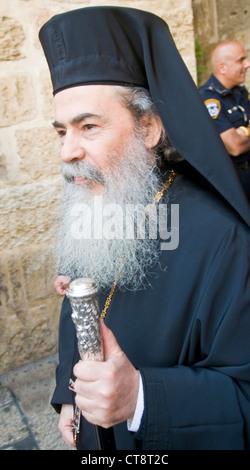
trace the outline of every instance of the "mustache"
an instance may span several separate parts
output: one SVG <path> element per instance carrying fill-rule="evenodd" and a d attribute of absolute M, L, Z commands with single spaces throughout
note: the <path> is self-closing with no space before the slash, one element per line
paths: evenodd
<path fill-rule="evenodd" d="M 105 183 L 105 179 L 101 171 L 92 165 L 86 162 L 82 161 L 80 162 L 75 162 L 69 163 L 63 162 L 61 166 L 61 173 L 64 178 L 67 182 L 73 182 L 75 177 L 79 176 L 93 181 L 100 184 L 104 184 Z"/>

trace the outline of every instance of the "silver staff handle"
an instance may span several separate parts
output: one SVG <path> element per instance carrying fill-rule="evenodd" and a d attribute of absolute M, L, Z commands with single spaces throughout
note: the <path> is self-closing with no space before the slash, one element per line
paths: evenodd
<path fill-rule="evenodd" d="M 103 360 L 103 354 L 100 327 L 100 316 L 98 296 L 98 289 L 95 283 L 90 279 L 84 278 L 80 278 L 71 282 L 67 290 L 66 295 L 70 301 L 72 309 L 72 319 L 75 325 L 78 342 L 78 347 L 81 360 Z"/>
<path fill-rule="evenodd" d="M 66 292 L 66 295 L 70 301 L 72 309 L 72 319 L 75 325 L 78 344 L 78 348 L 81 360 L 103 360 L 103 355 L 102 342 L 100 328 L 100 315 L 98 295 L 99 291 L 98 288 L 91 278 L 78 278 L 70 283 Z M 113 428 L 105 429 L 99 426 L 94 425 L 98 450 L 115 450 L 115 443 L 113 431 Z M 77 435 L 79 433 L 80 421 L 80 411 L 77 407 L 75 411 L 74 429 Z"/>

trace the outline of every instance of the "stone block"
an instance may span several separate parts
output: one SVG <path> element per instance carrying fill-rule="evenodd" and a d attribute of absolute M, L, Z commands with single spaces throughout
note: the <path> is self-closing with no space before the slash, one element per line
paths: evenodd
<path fill-rule="evenodd" d="M 32 302 L 36 301 L 40 299 L 45 299 L 52 295 L 55 295 L 55 291 L 53 285 L 55 274 L 54 264 L 53 257 L 53 250 L 48 246 L 47 248 L 43 247 L 36 250 L 33 249 L 32 253 L 26 254 L 22 261 L 23 273 L 24 274 L 25 290 L 27 294 L 28 301 Z"/>
<path fill-rule="evenodd" d="M 23 45 L 25 38 L 24 31 L 22 25 L 18 22 L 16 18 L 1 16 L 0 19 L 0 61 L 5 61 L 18 60 L 24 57 L 24 52 Z"/>
<path fill-rule="evenodd" d="M 225 9 L 225 0 L 217 0 L 216 3 L 217 12 L 218 20 L 218 27 L 221 39 L 222 40 L 226 40 L 230 39 L 234 39 L 236 34 L 240 31 L 247 30 L 249 31 L 250 13 L 249 3 L 244 0 L 227 0 Z"/>
<path fill-rule="evenodd" d="M 8 307 L 16 311 L 20 309 L 25 307 L 26 303 L 26 294 L 24 286 L 23 271 L 21 263 L 21 259 L 9 260 L 8 264 L 9 284 L 9 292 Z"/>
<path fill-rule="evenodd" d="M 18 176 L 22 182 L 29 182 L 31 181 L 50 178 L 54 176 L 58 176 L 60 172 L 60 145 L 54 129 L 53 130 L 52 125 L 47 127 L 31 128 L 27 130 L 25 129 L 16 130 L 17 151 L 20 158 L 19 168 L 19 172 Z"/>
<path fill-rule="evenodd" d="M 55 278 L 55 271 L 53 263 L 52 249 L 50 243 L 35 248 L 30 246 L 24 250 L 15 250 L 15 257 L 12 251 L 5 255 L 5 259 L 0 265 L 0 329 L 1 333 L 0 352 L 0 374 L 12 368 L 48 355 L 57 351 L 58 325 L 62 298 L 57 295 L 53 286 L 53 282 Z"/>
<path fill-rule="evenodd" d="M 1 341 L 0 348 L 0 374 L 9 369 L 17 367 L 24 363 L 28 361 L 29 357 L 29 352 L 27 347 L 26 336 L 24 328 L 21 322 L 13 312 L 5 316 L 0 317 Z"/>
<path fill-rule="evenodd" d="M 34 307 L 30 307 L 29 309 L 18 312 L 18 317 L 21 321 L 25 332 L 25 346 L 29 359 L 33 361 L 39 358 L 56 352 L 56 341 L 53 329 L 51 327 L 49 315 L 49 312 L 47 311 L 46 304 L 40 304 Z"/>
<path fill-rule="evenodd" d="M 20 122 L 34 118 L 36 114 L 34 94 L 33 93 L 33 89 L 28 76 L 22 74 L 17 76 L 15 75 L 9 76 L 0 79 L 0 100 L 1 104 L 0 111 L 0 127 L 11 126 Z"/>
<path fill-rule="evenodd" d="M 46 180 L 40 182 L 23 185 L 16 185 L 0 190 L 0 207 L 1 215 L 0 238 L 0 252 L 7 249 L 11 250 L 21 246 L 36 245 L 53 240 L 56 226 L 56 222 L 61 191 L 61 178 Z"/>

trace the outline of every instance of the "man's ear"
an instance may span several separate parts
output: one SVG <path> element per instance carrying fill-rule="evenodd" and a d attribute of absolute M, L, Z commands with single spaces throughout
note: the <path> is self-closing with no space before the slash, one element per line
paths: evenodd
<path fill-rule="evenodd" d="M 156 116 L 150 116 L 146 115 L 142 117 L 142 125 L 145 129 L 144 140 L 145 147 L 148 149 L 151 149 L 156 147 L 161 137 L 163 128 L 160 118 Z"/>
<path fill-rule="evenodd" d="M 221 63 L 219 64 L 218 65 L 218 70 L 219 74 L 224 75 L 226 74 L 227 70 L 227 64 L 225 63 Z"/>

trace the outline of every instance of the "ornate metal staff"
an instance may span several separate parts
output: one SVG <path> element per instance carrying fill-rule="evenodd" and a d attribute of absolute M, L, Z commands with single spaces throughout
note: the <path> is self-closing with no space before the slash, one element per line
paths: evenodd
<path fill-rule="evenodd" d="M 80 278 L 71 282 L 67 290 L 66 295 L 70 301 L 72 309 L 72 318 L 76 328 L 76 333 L 78 341 L 78 348 L 81 360 L 96 360 L 103 361 L 103 354 L 100 327 L 100 315 L 98 297 L 98 289 L 96 285 L 91 279 L 85 278 Z M 95 425 L 94 426 L 98 449 L 103 450 L 116 450 L 113 429 L 114 428 L 105 429 L 99 426 Z M 73 427 L 74 436 L 76 440 L 80 430 L 80 422 L 81 412 L 76 405 Z M 71 380 L 70 388 L 74 391 L 74 385 Z"/>

